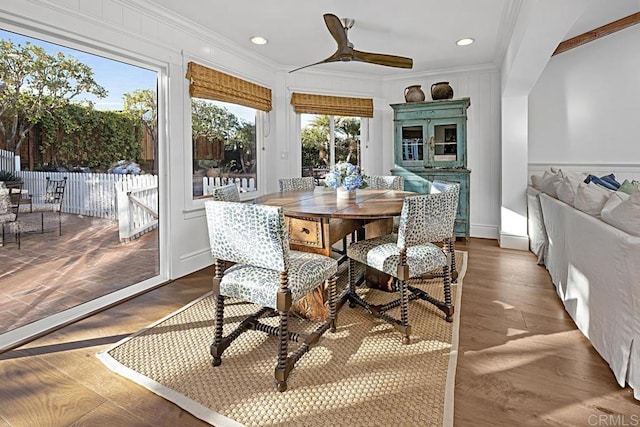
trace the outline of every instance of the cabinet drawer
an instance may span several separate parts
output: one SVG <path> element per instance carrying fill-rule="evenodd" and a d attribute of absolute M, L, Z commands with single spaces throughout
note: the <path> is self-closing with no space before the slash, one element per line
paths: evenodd
<path fill-rule="evenodd" d="M 286 219 L 289 235 L 290 243 L 293 244 L 317 248 L 324 248 L 323 233 L 323 225 L 321 219 L 311 218 L 286 217 Z"/>

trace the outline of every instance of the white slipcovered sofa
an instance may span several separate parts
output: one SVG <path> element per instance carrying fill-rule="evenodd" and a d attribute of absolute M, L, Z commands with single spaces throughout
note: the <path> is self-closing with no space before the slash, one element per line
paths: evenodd
<path fill-rule="evenodd" d="M 600 219 L 599 215 L 591 215 L 530 186 L 527 191 L 529 218 L 530 248 L 538 257 L 540 263 L 546 266 L 565 308 L 580 330 L 591 342 L 593 346 L 610 366 L 618 383 L 623 387 L 627 384 L 634 390 L 634 397 L 640 400 L 640 237 L 622 230 Z"/>

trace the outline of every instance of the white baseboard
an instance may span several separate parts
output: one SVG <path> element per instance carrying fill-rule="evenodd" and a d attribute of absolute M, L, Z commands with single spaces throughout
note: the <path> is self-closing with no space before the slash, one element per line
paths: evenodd
<path fill-rule="evenodd" d="M 499 230 L 497 226 L 483 225 L 470 225 L 470 236 L 473 237 L 480 238 L 493 239 L 497 240 L 499 237 Z"/>
<path fill-rule="evenodd" d="M 528 251 L 529 249 L 529 240 L 528 236 L 520 236 L 501 233 L 499 241 L 501 249 L 502 248 L 521 250 Z"/>

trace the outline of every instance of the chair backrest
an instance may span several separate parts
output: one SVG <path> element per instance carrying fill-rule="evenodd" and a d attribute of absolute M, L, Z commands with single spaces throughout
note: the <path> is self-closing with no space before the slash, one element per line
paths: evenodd
<path fill-rule="evenodd" d="M 228 184 L 223 186 L 217 187 L 213 189 L 213 200 L 220 201 L 231 201 L 236 202 L 240 201 L 240 194 L 237 185 L 234 183 Z"/>
<path fill-rule="evenodd" d="M 313 191 L 315 188 L 315 182 L 313 176 L 305 177 L 283 178 L 279 179 L 280 191 Z"/>
<path fill-rule="evenodd" d="M 365 178 L 365 182 L 367 183 L 367 188 L 377 190 L 404 190 L 404 177 L 400 176 L 376 175 L 372 175 Z"/>
<path fill-rule="evenodd" d="M 63 198 L 66 186 L 67 181 L 67 177 L 63 177 L 63 179 L 59 180 L 53 180 L 49 178 L 51 177 L 46 177 L 46 185 L 45 194 L 43 200 L 44 203 L 56 204 L 60 206 L 62 205 Z"/>
<path fill-rule="evenodd" d="M 279 271 L 289 270 L 289 238 L 282 207 L 254 204 L 209 200 L 205 202 L 205 207 L 212 258 Z"/>
<path fill-rule="evenodd" d="M 445 192 L 453 190 L 455 191 L 454 187 L 458 186 L 457 187 L 459 192 L 459 184 L 457 183 L 438 180 L 435 180 L 431 182 L 430 193 L 438 193 Z"/>
<path fill-rule="evenodd" d="M 440 242 L 452 237 L 454 228 L 459 195 L 459 184 L 455 183 L 450 185 L 442 192 L 406 197 L 404 201 L 400 221 L 397 244 L 400 248 L 432 242 Z"/>

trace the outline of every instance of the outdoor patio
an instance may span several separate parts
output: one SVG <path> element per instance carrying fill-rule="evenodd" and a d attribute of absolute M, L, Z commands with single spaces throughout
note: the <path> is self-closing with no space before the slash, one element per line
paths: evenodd
<path fill-rule="evenodd" d="M 36 232 L 23 233 L 19 250 L 12 234 L 6 235 L 4 244 L 0 249 L 0 334 L 8 331 L 152 277 L 159 273 L 158 233 L 156 229 L 135 240 L 124 243 L 119 242 L 117 221 L 71 214 L 62 214 L 62 236 L 58 235 L 57 214 L 48 213 L 44 233 Z M 40 214 L 20 214 L 27 230 L 40 230 Z"/>

